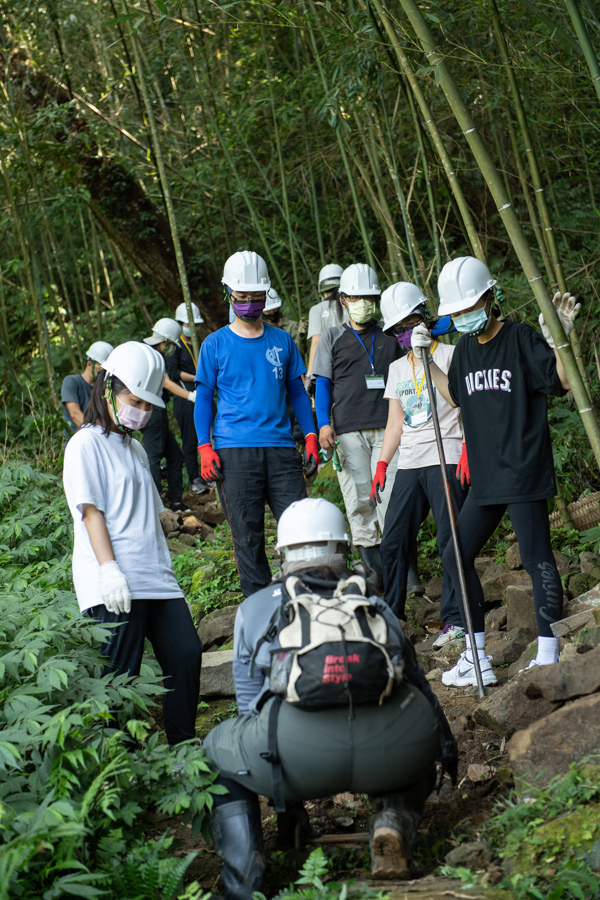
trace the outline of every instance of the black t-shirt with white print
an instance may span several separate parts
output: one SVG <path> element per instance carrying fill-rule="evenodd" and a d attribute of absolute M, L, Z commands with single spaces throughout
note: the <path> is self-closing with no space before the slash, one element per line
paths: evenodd
<path fill-rule="evenodd" d="M 448 375 L 451 398 L 461 409 L 474 500 L 480 505 L 533 501 L 553 496 L 556 492 L 551 442 L 547 418 L 547 394 L 565 395 L 557 371 L 555 356 L 541 335 L 525 324 L 506 322 L 493 339 L 483 344 L 472 336 L 464 336 L 457 344 Z"/>

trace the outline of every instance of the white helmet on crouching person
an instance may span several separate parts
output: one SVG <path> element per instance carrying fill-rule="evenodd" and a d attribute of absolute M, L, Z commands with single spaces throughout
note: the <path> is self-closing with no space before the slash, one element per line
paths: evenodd
<path fill-rule="evenodd" d="M 282 556 L 282 569 L 284 574 L 306 567 L 309 562 L 317 566 L 334 563 L 341 571 L 346 565 L 347 557 L 351 541 L 344 516 L 334 504 L 322 498 L 305 498 L 291 504 L 284 512 L 279 520 L 276 547 Z"/>
<path fill-rule="evenodd" d="M 318 293 L 327 293 L 336 288 L 339 288 L 341 276 L 343 272 L 343 268 L 336 264 L 326 264 L 320 271 L 318 281 Z"/>

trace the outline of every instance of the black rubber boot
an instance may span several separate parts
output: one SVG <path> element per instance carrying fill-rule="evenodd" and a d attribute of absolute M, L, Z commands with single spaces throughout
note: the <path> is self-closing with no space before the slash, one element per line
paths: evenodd
<path fill-rule="evenodd" d="M 296 803 L 288 804 L 285 813 L 277 814 L 277 826 L 276 849 L 283 851 L 293 849 L 300 850 L 313 835 L 308 816 L 302 801 Z"/>
<path fill-rule="evenodd" d="M 356 548 L 358 551 L 365 570 L 365 576 L 368 582 L 380 594 L 383 590 L 382 563 L 379 545 L 368 547 L 358 545 Z"/>
<path fill-rule="evenodd" d="M 436 774 L 433 766 L 426 775 L 409 787 L 375 798 L 371 798 L 374 811 L 369 830 L 373 877 L 379 879 L 392 879 L 405 880 L 413 877 L 413 864 L 412 851 L 417 838 L 418 830 L 427 798 L 435 786 Z"/>
<path fill-rule="evenodd" d="M 252 894 L 260 890 L 266 866 L 266 860 L 260 818 L 260 809 L 257 796 L 250 800 L 237 800 L 222 804 L 215 808 L 210 818 L 209 828 L 216 852 L 223 861 L 221 876 L 224 886 L 224 900 L 251 900 Z"/>
<path fill-rule="evenodd" d="M 416 542 L 412 544 L 409 554 L 409 564 L 407 580 L 407 595 L 413 594 L 421 596 L 425 593 L 425 589 L 420 579 L 418 572 L 417 547 Z"/>

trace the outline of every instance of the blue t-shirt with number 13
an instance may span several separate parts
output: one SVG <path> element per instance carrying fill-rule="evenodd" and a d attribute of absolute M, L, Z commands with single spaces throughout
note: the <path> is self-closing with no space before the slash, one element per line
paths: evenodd
<path fill-rule="evenodd" d="M 286 403 L 286 384 L 307 371 L 291 336 L 283 330 L 264 323 L 264 333 L 258 338 L 245 338 L 235 334 L 228 325 L 209 335 L 202 343 L 195 382 L 217 393 L 217 413 L 214 420 L 212 437 L 215 449 L 238 447 L 293 447 L 294 443 Z"/>

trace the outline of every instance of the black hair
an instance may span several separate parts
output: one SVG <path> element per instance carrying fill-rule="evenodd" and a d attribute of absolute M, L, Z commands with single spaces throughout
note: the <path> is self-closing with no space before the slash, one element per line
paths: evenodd
<path fill-rule="evenodd" d="M 128 389 L 124 383 L 114 375 L 103 372 L 98 375 L 94 384 L 91 397 L 83 417 L 82 427 L 89 425 L 100 425 L 104 436 L 109 437 L 114 421 L 110 415 L 109 402 L 104 396 L 105 390 L 110 387 L 116 397 Z M 132 432 L 128 429 L 124 429 L 124 441 L 130 440 Z"/>

